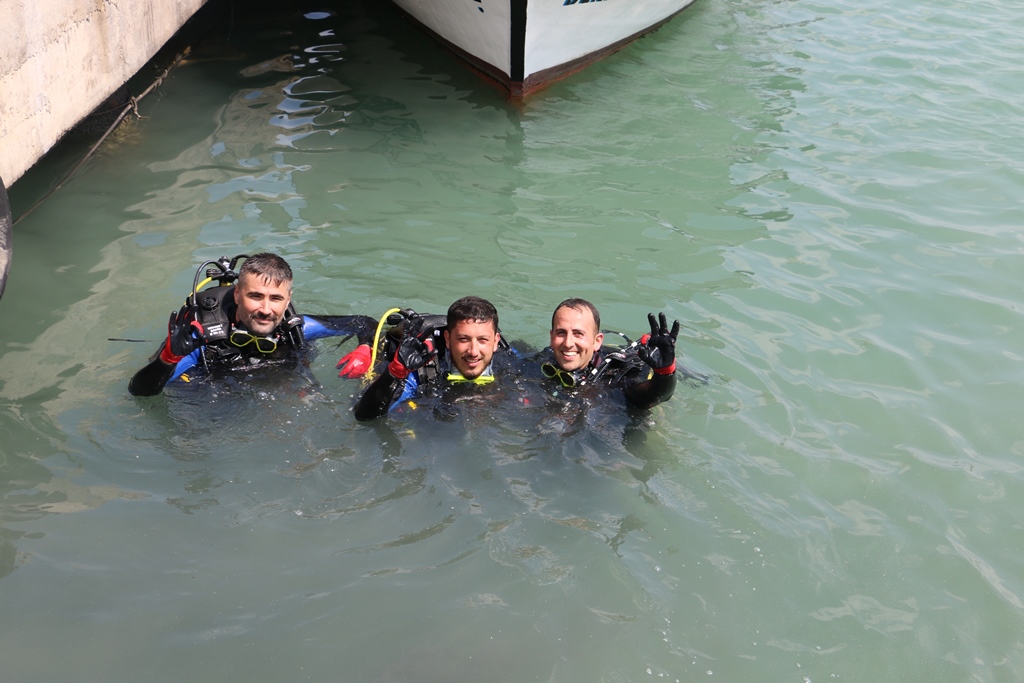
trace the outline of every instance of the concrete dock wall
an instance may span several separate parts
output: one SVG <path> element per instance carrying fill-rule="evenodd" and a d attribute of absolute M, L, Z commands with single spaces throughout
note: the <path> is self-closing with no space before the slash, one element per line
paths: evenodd
<path fill-rule="evenodd" d="M 0 178 L 9 187 L 59 141 L 61 137 L 139 71 L 159 50 L 208 0 L 0 0 Z"/>

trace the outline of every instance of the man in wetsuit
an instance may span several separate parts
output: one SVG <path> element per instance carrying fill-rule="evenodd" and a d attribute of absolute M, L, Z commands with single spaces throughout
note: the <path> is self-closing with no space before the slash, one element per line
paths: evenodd
<path fill-rule="evenodd" d="M 322 316 L 297 314 L 291 304 L 293 274 L 289 264 L 277 254 L 261 253 L 245 258 L 234 285 L 210 288 L 194 293 L 179 311 L 170 315 L 167 339 L 151 361 L 131 378 L 128 389 L 135 396 L 159 395 L 167 383 L 198 364 L 213 368 L 243 368 L 297 360 L 308 341 L 331 336 L 355 335 L 361 344 L 339 362 L 343 376 L 361 376 L 366 370 L 365 362 L 377 320 L 364 316 Z M 235 280 L 226 258 L 218 263 L 224 281 Z"/>
<path fill-rule="evenodd" d="M 488 384 L 496 378 L 491 364 L 495 357 L 510 357 L 516 354 L 502 339 L 498 327 L 498 315 L 494 306 L 486 300 L 475 296 L 468 296 L 454 302 L 449 308 L 446 316 L 420 316 L 412 314 L 403 321 L 400 340 L 392 352 L 386 370 L 374 380 L 358 400 L 354 408 L 355 419 L 363 421 L 381 417 L 404 402 L 419 395 L 428 388 L 442 388 L 455 384 Z M 443 326 L 443 335 L 437 326 Z"/>
<path fill-rule="evenodd" d="M 572 391 L 591 385 L 599 385 L 622 390 L 629 405 L 641 409 L 648 409 L 672 397 L 676 384 L 675 344 L 680 325 L 676 320 L 670 330 L 663 312 L 656 321 L 654 314 L 648 314 L 651 332 L 623 349 L 603 354 L 601 350 L 604 336 L 600 329 L 600 315 L 595 306 L 584 299 L 570 298 L 558 305 L 553 313 L 550 334 L 550 359 L 542 363 L 541 370 L 545 377 Z"/>

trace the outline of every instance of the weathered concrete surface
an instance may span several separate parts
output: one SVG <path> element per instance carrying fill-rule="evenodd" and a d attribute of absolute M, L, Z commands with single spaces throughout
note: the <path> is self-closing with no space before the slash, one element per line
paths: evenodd
<path fill-rule="evenodd" d="M 140 70 L 207 0 L 0 0 L 0 178 L 8 187 L 58 142 L 62 136 Z"/>

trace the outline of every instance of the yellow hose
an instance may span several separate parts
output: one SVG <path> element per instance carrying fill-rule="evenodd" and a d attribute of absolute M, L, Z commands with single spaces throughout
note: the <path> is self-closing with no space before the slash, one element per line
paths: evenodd
<path fill-rule="evenodd" d="M 394 313 L 400 312 L 401 309 L 396 307 L 388 310 L 383 314 L 378 323 L 375 334 L 372 349 L 370 368 L 366 375 L 366 381 L 373 380 L 373 368 L 375 367 L 381 333 L 383 327 L 386 323 L 387 318 Z"/>
<path fill-rule="evenodd" d="M 208 277 L 197 285 L 192 294 L 192 302 L 194 305 L 198 305 L 197 297 L 200 290 L 214 278 Z"/>

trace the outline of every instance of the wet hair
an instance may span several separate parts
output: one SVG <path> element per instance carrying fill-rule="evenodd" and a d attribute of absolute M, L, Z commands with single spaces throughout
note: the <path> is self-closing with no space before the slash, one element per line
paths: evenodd
<path fill-rule="evenodd" d="M 560 303 L 555 309 L 552 315 L 552 319 L 551 328 L 554 329 L 555 324 L 554 322 L 555 316 L 560 309 L 564 307 L 570 308 L 582 312 L 588 309 L 592 314 L 597 332 L 600 332 L 601 327 L 600 322 L 600 315 L 596 307 L 589 301 L 579 298 L 569 298 Z"/>
<path fill-rule="evenodd" d="M 263 252 L 247 257 L 239 271 L 240 278 L 244 275 L 252 275 L 263 279 L 271 283 L 275 286 L 279 286 L 283 283 L 291 283 L 293 279 L 293 273 L 288 263 L 281 257 L 276 254 L 268 252 Z"/>
<path fill-rule="evenodd" d="M 452 303 L 447 312 L 447 329 L 450 333 L 460 321 L 469 321 L 483 323 L 491 322 L 496 332 L 499 325 L 497 309 L 487 300 L 474 296 L 466 296 Z"/>

